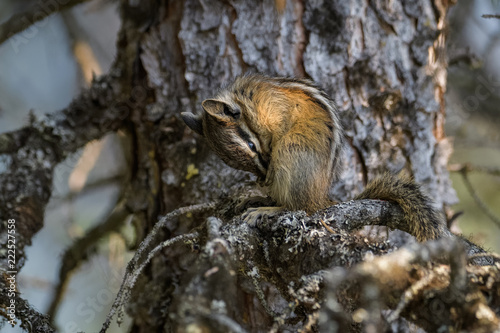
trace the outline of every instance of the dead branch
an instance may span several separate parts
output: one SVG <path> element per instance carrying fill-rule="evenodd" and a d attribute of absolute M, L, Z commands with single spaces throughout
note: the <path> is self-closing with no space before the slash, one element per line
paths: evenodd
<path fill-rule="evenodd" d="M 485 18 L 489 19 L 492 18 L 496 19 L 500 19 L 500 15 L 498 14 L 483 14 L 482 17 Z"/>
<path fill-rule="evenodd" d="M 108 328 L 115 313 L 118 312 L 118 322 L 121 322 L 123 308 L 130 298 L 131 292 L 139 276 L 145 267 L 159 251 L 178 242 L 191 240 L 197 237 L 199 233 L 195 232 L 188 234 L 184 234 L 167 240 L 156 246 L 149 252 L 145 252 L 152 244 L 153 240 L 157 237 L 160 230 L 165 227 L 167 222 L 171 219 L 177 216 L 188 213 L 193 213 L 206 210 L 210 210 L 215 207 L 215 203 L 207 203 L 186 207 L 182 207 L 166 215 L 159 220 L 148 235 L 140 245 L 134 256 L 128 264 L 126 272 L 117 295 L 109 313 L 102 327 L 101 332 L 104 333 Z M 141 258 L 144 261 L 140 262 Z"/>
<path fill-rule="evenodd" d="M 0 186 L 2 190 L 0 194 L 0 221 L 15 220 L 16 230 L 16 266 L 14 270 L 19 271 L 23 265 L 25 260 L 24 246 L 31 244 L 32 236 L 42 228 L 44 211 L 51 194 L 54 168 L 70 154 L 76 151 L 90 141 L 102 137 L 107 133 L 121 127 L 129 109 L 116 102 L 124 99 L 120 92 L 120 84 L 117 76 L 110 74 L 94 81 L 91 87 L 74 100 L 68 107 L 60 111 L 47 115 L 39 120 L 33 119 L 29 125 L 23 129 L 0 136 L 0 156 L 5 164 L 7 170 L 0 174 Z M 6 248 L 7 240 L 6 224 L 0 224 L 0 244 Z M 0 258 L 0 267 L 4 268 L 9 267 L 6 255 Z M 5 277 L 3 273 L 1 283 L 5 284 Z M 30 319 L 21 317 L 22 321 Z M 30 321 L 22 322 L 26 324 Z"/>
<path fill-rule="evenodd" d="M 69 0 L 61 3 L 58 1 L 39 1 L 35 4 L 23 12 L 16 14 L 0 25 L 0 45 L 9 38 L 22 31 L 28 28 L 32 25 L 40 21 L 53 14 L 67 9 L 73 7 L 78 4 L 89 1 L 90 0 Z"/>
<path fill-rule="evenodd" d="M 7 147 L 6 151 L 0 151 L 6 165 L 6 171 L 0 175 L 0 186 L 3 190 L 0 196 L 0 220 L 15 219 L 17 226 L 17 245 L 16 249 L 22 259 L 24 246 L 31 243 L 31 237 L 43 226 L 43 212 L 51 193 L 52 179 L 52 172 L 57 164 L 61 162 L 64 158 L 90 141 L 101 137 L 105 134 L 121 127 L 124 119 L 127 115 L 127 109 L 115 104 L 121 97 L 115 93 L 120 91 L 117 79 L 114 75 L 108 75 L 94 81 L 92 87 L 85 91 L 66 108 L 58 112 L 47 115 L 41 119 L 33 121 L 30 125 L 18 131 L 9 133 L 0 138 L 0 147 Z M 18 269 L 22 266 L 23 260 L 18 260 Z M 8 267 L 2 261 L 1 267 Z M 1 243 L 5 243 L 3 237 L 3 232 Z M 3 144 L 4 139 L 9 143 Z"/>
<path fill-rule="evenodd" d="M 500 218 L 495 215 L 479 196 L 476 191 L 469 178 L 469 172 L 480 172 L 489 174 L 493 176 L 497 176 L 500 175 L 500 169 L 496 168 L 491 168 L 479 166 L 475 166 L 468 164 L 454 164 L 449 167 L 450 171 L 458 172 L 461 175 L 468 192 L 472 197 L 476 203 L 481 209 L 486 216 L 495 224 L 500 228 Z"/>

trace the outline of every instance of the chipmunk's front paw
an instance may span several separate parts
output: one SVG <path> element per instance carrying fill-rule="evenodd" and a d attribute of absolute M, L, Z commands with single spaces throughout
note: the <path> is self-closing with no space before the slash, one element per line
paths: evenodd
<path fill-rule="evenodd" d="M 240 198 L 238 203 L 236 205 L 235 210 L 236 214 L 239 214 L 251 208 L 266 206 L 271 206 L 275 203 L 273 201 L 270 197 L 254 196 L 250 196 L 252 197 Z"/>
<path fill-rule="evenodd" d="M 256 208 L 251 208 L 247 209 L 245 213 L 242 215 L 242 219 L 251 226 L 253 227 L 258 225 L 268 218 L 274 216 L 283 211 L 283 207 L 258 207 Z"/>

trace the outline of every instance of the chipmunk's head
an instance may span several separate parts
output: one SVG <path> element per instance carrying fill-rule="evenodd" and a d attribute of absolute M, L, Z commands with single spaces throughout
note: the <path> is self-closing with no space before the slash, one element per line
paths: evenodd
<path fill-rule="evenodd" d="M 259 139 L 255 133 L 253 133 L 247 125 L 242 112 L 244 112 L 237 103 L 229 101 L 223 101 L 216 99 L 208 99 L 202 102 L 203 111 L 201 115 L 196 115 L 186 112 L 180 114 L 187 126 L 200 135 L 204 136 L 209 145 L 220 158 L 228 165 L 234 168 L 251 172 L 258 176 L 259 181 L 264 181 L 266 177 L 270 158 L 269 154 L 263 152 Z"/>

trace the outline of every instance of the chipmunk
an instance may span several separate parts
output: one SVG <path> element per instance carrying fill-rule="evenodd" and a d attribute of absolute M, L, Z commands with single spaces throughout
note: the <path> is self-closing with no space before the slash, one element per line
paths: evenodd
<path fill-rule="evenodd" d="M 202 101 L 203 112 L 199 115 L 185 112 L 180 115 L 188 127 L 205 138 L 209 145 L 222 160 L 231 167 L 255 173 L 261 185 L 267 186 L 270 196 L 276 203 L 278 207 L 267 207 L 249 208 L 243 215 L 243 220 L 254 226 L 263 215 L 271 216 L 284 210 L 304 210 L 309 214 L 333 204 L 328 197 L 329 187 L 340 175 L 345 142 L 342 128 L 334 102 L 317 86 L 311 81 L 306 79 L 271 77 L 259 74 L 239 76 L 235 81 L 212 98 Z M 445 222 L 430 204 L 430 199 L 421 192 L 418 185 L 409 179 L 385 175 L 369 183 L 366 188 L 356 199 L 377 199 L 393 201 L 399 204 L 405 215 L 410 233 L 420 241 L 439 238 L 445 227 Z"/>

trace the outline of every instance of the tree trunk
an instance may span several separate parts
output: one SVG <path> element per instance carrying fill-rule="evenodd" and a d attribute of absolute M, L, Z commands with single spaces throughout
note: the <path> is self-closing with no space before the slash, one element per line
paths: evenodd
<path fill-rule="evenodd" d="M 442 314 L 425 308 L 430 296 L 417 294 L 413 306 L 403 307 L 391 321 L 385 309 L 396 309 L 406 289 L 419 279 L 408 270 L 436 278 L 426 261 L 447 253 L 452 272 L 465 272 L 464 256 L 450 257 L 464 250 L 452 241 L 415 246 L 403 262 L 395 262 L 391 255 L 364 262 L 366 257 L 388 253 L 412 239 L 407 234 L 391 233 L 392 243 L 367 239 L 336 227 L 332 235 L 320 222 L 334 219 L 346 205 L 309 218 L 302 212 L 289 213 L 258 230 L 247 227 L 234 212 L 236 197 L 255 188 L 253 175 L 228 167 L 208 149 L 202 138 L 187 129 L 180 117 L 182 111 L 198 112 L 202 100 L 213 95 L 221 85 L 246 72 L 261 72 L 270 75 L 307 77 L 318 83 L 337 103 L 348 141 L 343 177 L 331 187 L 331 196 L 341 202 L 353 198 L 373 176 L 385 171 L 410 173 L 433 198 L 438 209 L 443 210 L 456 201 L 446 166 L 452 148 L 443 131 L 446 81 L 445 32 L 447 1 L 437 0 L 303 1 L 299 0 L 227 1 L 186 0 L 161 2 L 147 0 L 121 2 L 122 29 L 118 41 L 118 56 L 111 72 L 99 80 L 66 110 L 32 125 L 33 130 L 5 136 L 2 151 L 14 155 L 9 171 L 0 176 L 0 187 L 9 189 L 1 195 L 0 217 L 5 221 L 10 215 L 21 225 L 33 225 L 21 238 L 21 249 L 44 224 L 40 217 L 49 198 L 52 169 L 69 153 L 112 130 L 124 129 L 131 142 L 133 173 L 123 195 L 128 210 L 141 222 L 138 235 L 146 235 L 161 215 L 183 206 L 217 201 L 217 208 L 169 218 L 155 243 L 195 231 L 191 240 L 165 248 L 140 276 L 126 309 L 133 320 L 132 331 L 202 332 L 333 331 L 362 331 L 366 330 L 411 331 L 405 317 L 431 332 L 443 325 L 471 328 L 454 320 L 452 307 L 460 303 L 458 297 L 441 308 Z M 53 142 L 43 176 L 20 175 L 17 162 L 24 160 L 12 147 L 22 145 L 31 152 L 48 140 Z M 397 219 L 401 212 L 388 203 L 373 203 L 381 219 Z M 398 270 L 384 286 L 369 271 L 390 274 L 381 267 L 386 263 Z M 30 185 L 19 196 L 19 184 Z M 473 290 L 468 284 L 459 295 Z M 356 205 L 352 215 L 364 208 Z M 39 167 L 27 165 L 31 172 Z"/>

